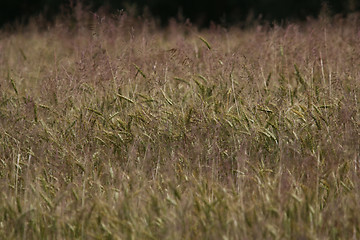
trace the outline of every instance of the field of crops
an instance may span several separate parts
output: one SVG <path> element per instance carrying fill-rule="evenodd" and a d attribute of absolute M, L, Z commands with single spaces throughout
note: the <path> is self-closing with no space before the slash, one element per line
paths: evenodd
<path fill-rule="evenodd" d="M 255 25 L 245 28 L 224 28 L 215 26 L 200 31 L 189 23 L 181 24 L 174 21 L 165 29 L 159 29 L 152 19 L 133 19 L 125 14 L 117 17 L 99 17 L 82 13 L 66 21 L 61 20 L 49 27 L 36 27 L 35 21 L 14 31 L 0 30 L 0 239 L 300 239 L 360 239 L 360 16 L 354 15 L 344 19 L 321 18 L 303 23 L 280 26 Z"/>

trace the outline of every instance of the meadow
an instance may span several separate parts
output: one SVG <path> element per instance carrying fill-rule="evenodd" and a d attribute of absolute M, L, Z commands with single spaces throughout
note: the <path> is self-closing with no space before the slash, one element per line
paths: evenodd
<path fill-rule="evenodd" d="M 189 23 L 171 22 L 167 28 L 158 28 L 156 22 L 150 18 L 134 19 L 125 13 L 105 17 L 83 12 L 69 18 L 61 17 L 52 25 L 39 25 L 36 19 L 25 26 L 17 26 L 16 30 L 0 29 L 0 239 L 271 239 L 360 239 L 360 178 L 360 15 L 351 15 L 346 18 L 332 18 L 324 16 L 306 22 L 280 25 L 256 24 L 246 27 L 229 27 L 213 26 L 201 30 Z"/>

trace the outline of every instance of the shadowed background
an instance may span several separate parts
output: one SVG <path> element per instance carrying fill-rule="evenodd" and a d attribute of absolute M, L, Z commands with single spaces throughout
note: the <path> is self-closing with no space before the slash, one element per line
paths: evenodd
<path fill-rule="evenodd" d="M 331 14 L 346 14 L 360 10 L 360 5 L 358 0 L 305 0 L 301 1 L 291 0 L 199 0 L 174 0 L 170 1 L 166 0 L 137 0 L 133 1 L 117 0 L 83 0 L 82 4 L 89 7 L 89 10 L 94 11 L 102 8 L 110 12 L 115 12 L 121 9 L 128 10 L 130 7 L 135 14 L 142 15 L 146 12 L 159 19 L 163 25 L 166 25 L 168 19 L 173 17 L 187 19 L 202 26 L 206 26 L 212 21 L 216 23 L 233 23 L 246 20 L 250 15 L 252 18 L 270 21 L 297 20 L 303 20 L 310 16 L 317 17 L 325 3 Z M 51 20 L 53 16 L 75 5 L 77 1 L 47 0 L 14 0 L 10 1 L 4 0 L 0 2 L 0 25 L 7 23 L 25 23 L 32 16 L 42 14 L 47 20 Z"/>

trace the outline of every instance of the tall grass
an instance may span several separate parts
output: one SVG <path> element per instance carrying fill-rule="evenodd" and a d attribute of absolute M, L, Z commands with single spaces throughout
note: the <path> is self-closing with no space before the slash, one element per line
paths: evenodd
<path fill-rule="evenodd" d="M 61 21 L 45 30 L 30 25 L 12 33 L 1 31 L 0 43 L 0 239 L 319 239 L 360 239 L 359 145 L 360 28 L 358 15 L 345 19 L 322 19 L 280 27 L 256 26 L 247 30 L 215 28 L 199 31 L 193 26 L 173 23 L 166 29 L 159 30 L 152 20 L 135 21 L 125 14 L 117 18 L 101 18 L 83 13 L 67 21 Z"/>

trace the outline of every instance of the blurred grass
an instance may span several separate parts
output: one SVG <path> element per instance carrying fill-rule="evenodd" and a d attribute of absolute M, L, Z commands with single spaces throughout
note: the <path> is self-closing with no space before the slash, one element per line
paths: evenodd
<path fill-rule="evenodd" d="M 46 30 L 40 30 L 31 24 L 14 33 L 0 32 L 0 239 L 356 239 L 360 238 L 359 195 L 359 70 L 359 18 L 310 20 L 305 24 L 290 24 L 285 27 L 258 26 L 247 30 L 214 28 L 200 32 L 194 27 L 173 22 L 168 29 L 159 30 L 151 20 L 134 21 L 125 14 L 117 19 L 107 18 L 98 19 L 84 13 L 75 21 L 61 21 Z"/>

